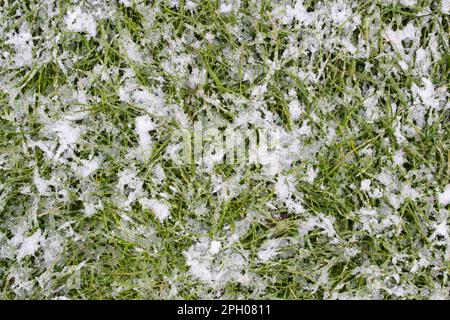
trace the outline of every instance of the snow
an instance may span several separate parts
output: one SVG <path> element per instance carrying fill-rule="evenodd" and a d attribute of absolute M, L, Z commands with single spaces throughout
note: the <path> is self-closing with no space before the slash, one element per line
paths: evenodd
<path fill-rule="evenodd" d="M 433 241 L 435 240 L 437 236 L 441 236 L 445 238 L 445 239 L 449 239 L 449 226 L 447 222 L 445 221 L 440 222 L 442 223 L 436 223 L 434 228 L 435 230 L 431 236 L 430 235 L 430 240 Z"/>
<path fill-rule="evenodd" d="M 408 184 L 404 184 L 401 189 L 401 195 L 403 199 L 407 199 L 416 200 L 420 195 L 420 193 L 413 188 Z"/>
<path fill-rule="evenodd" d="M 61 120 L 63 121 L 58 122 L 52 126 L 52 130 L 57 133 L 61 145 L 66 146 L 71 146 L 76 143 L 79 138 L 82 131 L 79 127 L 73 125 L 70 121 L 65 120 Z"/>
<path fill-rule="evenodd" d="M 301 113 L 302 115 L 303 110 L 298 100 L 292 100 L 288 105 L 289 112 L 290 116 L 294 121 L 299 120 Z"/>
<path fill-rule="evenodd" d="M 83 12 L 79 6 L 68 11 L 65 20 L 66 25 L 69 30 L 75 32 L 82 32 L 87 34 L 89 38 L 91 37 L 95 37 L 97 33 L 97 25 L 93 15 L 88 13 Z"/>
<path fill-rule="evenodd" d="M 233 5 L 230 1 L 230 3 L 228 3 L 224 1 L 220 4 L 219 8 L 219 12 L 222 14 L 228 14 L 232 11 L 233 7 Z"/>
<path fill-rule="evenodd" d="M 280 249 L 288 244 L 288 241 L 285 239 L 269 239 L 262 244 L 257 253 L 257 257 L 262 261 L 260 262 L 267 262 L 275 257 L 280 254 Z"/>
<path fill-rule="evenodd" d="M 46 193 L 48 186 L 52 185 L 51 184 L 51 181 L 46 180 L 41 177 L 37 169 L 35 169 L 34 172 L 33 178 L 33 182 L 37 190 L 40 195 L 44 195 Z"/>
<path fill-rule="evenodd" d="M 276 183 L 275 186 L 275 190 L 277 197 L 279 200 L 283 200 L 287 199 L 290 195 L 289 187 L 285 181 L 285 177 L 280 177 Z"/>
<path fill-rule="evenodd" d="M 132 3 L 131 4 L 132 0 L 119 0 L 120 3 L 127 7 L 130 7 Z"/>
<path fill-rule="evenodd" d="M 439 101 L 436 99 L 434 97 L 435 92 L 433 83 L 428 79 L 424 77 L 422 77 L 422 82 L 424 83 L 424 87 L 423 88 L 418 86 L 414 83 L 412 85 L 412 91 L 418 94 L 423 103 L 427 106 L 434 109 L 438 109 L 439 107 Z"/>
<path fill-rule="evenodd" d="M 133 41 L 129 33 L 124 33 L 121 37 L 123 49 L 125 53 L 128 57 L 130 59 L 134 62 L 138 63 L 142 63 L 145 61 L 144 60 L 138 46 Z"/>
<path fill-rule="evenodd" d="M 348 7 L 345 3 L 337 1 L 331 6 L 331 10 L 330 15 L 333 21 L 336 25 L 340 26 L 345 22 L 351 17 L 353 13 L 350 7 Z"/>
<path fill-rule="evenodd" d="M 138 136 L 139 142 L 139 147 L 142 153 L 146 155 L 150 155 L 151 153 L 153 144 L 152 141 L 149 131 L 154 129 L 155 128 L 155 124 L 154 123 L 150 117 L 145 115 L 146 116 L 140 116 L 136 118 L 136 121 L 135 130 Z"/>
<path fill-rule="evenodd" d="M 306 178 L 305 176 L 304 181 L 310 184 L 314 184 L 313 183 L 318 174 L 318 169 L 315 169 L 311 166 L 309 166 L 306 172 Z"/>
<path fill-rule="evenodd" d="M 442 5 L 441 9 L 444 14 L 449 15 L 450 15 L 450 1 L 448 0 L 442 0 L 441 5 L 442 3 Z"/>
<path fill-rule="evenodd" d="M 102 209 L 103 209 L 103 204 L 100 202 L 96 203 L 90 202 L 84 202 L 85 215 L 88 217 L 92 217 L 96 212 Z"/>
<path fill-rule="evenodd" d="M 375 188 L 369 192 L 369 196 L 372 198 L 378 199 L 382 197 L 383 197 L 384 193 L 380 188 Z"/>
<path fill-rule="evenodd" d="M 388 29 L 384 31 L 383 35 L 386 39 L 390 41 L 396 51 L 397 50 L 400 54 L 400 55 L 404 57 L 405 55 L 405 50 L 402 43 L 403 40 L 409 39 L 411 40 L 416 39 L 417 33 L 418 32 L 416 28 L 413 24 L 414 23 L 410 22 L 403 28 L 395 31 L 391 28 L 389 27 Z"/>
<path fill-rule="evenodd" d="M 450 204 L 450 184 L 448 184 L 444 189 L 444 191 L 438 195 L 438 200 L 441 205 L 446 206 L 446 205 Z"/>
<path fill-rule="evenodd" d="M 222 245 L 219 241 L 216 241 L 214 240 L 210 242 L 210 247 L 209 252 L 214 255 L 215 254 L 216 254 L 221 250 L 219 249 L 223 246 Z"/>
<path fill-rule="evenodd" d="M 105 297 L 122 298 L 131 291 L 138 298 L 153 296 L 176 299 L 194 296 L 200 299 L 278 298 L 286 290 L 286 279 L 295 277 L 298 298 L 449 298 L 445 266 L 450 254 L 449 227 L 450 186 L 446 180 L 448 88 L 442 76 L 448 42 L 443 35 L 450 1 L 385 0 L 379 1 L 256 1 L 222 0 L 207 4 L 198 0 L 138 1 L 134 0 L 61 2 L 45 0 L 41 6 L 28 8 L 13 1 L 3 2 L 0 27 L 3 43 L 0 54 L 1 119 L 6 135 L 5 152 L 0 152 L 0 211 L 2 216 L 0 236 L 0 272 L 7 280 L 2 288 L 2 295 L 17 299 L 96 298 L 80 279 L 80 268 L 71 257 L 102 269 L 116 266 L 123 253 L 123 244 L 131 244 L 126 252 L 130 270 L 148 270 L 146 276 L 116 277 L 109 282 L 99 277 L 91 278 Z M 195 163 L 187 163 L 185 136 L 175 137 L 179 131 L 195 129 L 199 123 L 212 134 L 198 146 L 194 136 Z M 219 148 L 223 132 L 240 142 L 239 162 L 226 162 L 229 150 Z M 424 136 L 437 151 L 422 157 Z M 367 251 L 361 243 L 383 244 L 382 248 Z M 344 278 L 334 271 L 344 263 L 348 267 Z M 380 265 L 379 255 L 389 259 Z"/>
<path fill-rule="evenodd" d="M 146 199 L 144 198 L 139 200 L 139 202 L 142 206 L 142 207 L 146 209 L 150 209 L 155 215 L 158 220 L 162 223 L 170 216 L 170 206 L 166 203 L 159 200 L 153 199 Z"/>
<path fill-rule="evenodd" d="M 286 5 L 285 12 L 284 16 L 283 14 L 281 20 L 283 24 L 291 24 L 294 20 L 298 21 L 299 24 L 308 25 L 312 23 L 313 17 L 310 13 L 309 14 L 303 5 L 303 1 L 301 0 L 296 2 L 293 8 L 291 5 Z"/>
<path fill-rule="evenodd" d="M 166 176 L 164 170 L 161 165 L 159 163 L 155 165 L 152 170 L 153 175 L 152 179 L 155 183 L 156 184 L 161 184 L 166 178 Z"/>
<path fill-rule="evenodd" d="M 132 168 L 126 168 L 118 174 L 119 179 L 117 184 L 117 188 L 123 192 L 124 192 L 124 187 L 128 185 L 129 186 L 133 185 L 137 179 L 135 170 Z"/>
<path fill-rule="evenodd" d="M 186 10 L 190 11 L 194 10 L 197 6 L 197 3 L 193 2 L 195 1 L 187 0 L 185 4 L 185 6 Z"/>
<path fill-rule="evenodd" d="M 189 273 L 195 278 L 200 280 L 212 288 L 218 288 L 222 287 L 229 282 L 236 282 L 246 286 L 250 284 L 252 277 L 244 270 L 247 264 L 246 257 L 240 253 L 235 252 L 228 250 L 222 254 L 214 257 L 214 253 L 210 251 L 212 240 L 206 237 L 202 237 L 195 243 L 185 251 L 183 253 L 186 258 L 186 263 L 189 268 Z"/>
<path fill-rule="evenodd" d="M 259 98 L 261 98 L 267 90 L 267 86 L 268 85 L 265 84 L 261 85 L 254 87 L 251 93 L 252 97 Z"/>
<path fill-rule="evenodd" d="M 417 1 L 418 0 L 400 0 L 400 3 L 406 6 L 412 6 L 416 5 Z M 442 0 L 445 1 L 447 0 Z"/>
<path fill-rule="evenodd" d="M 404 157 L 404 152 L 402 150 L 398 150 L 394 153 L 393 157 L 393 161 L 394 165 L 398 166 L 402 166 L 406 161 Z"/>
<path fill-rule="evenodd" d="M 78 172 L 81 177 L 85 178 L 87 177 L 96 171 L 99 167 L 101 162 L 100 159 L 96 158 L 94 158 L 90 160 L 83 159 L 79 161 L 82 163 L 82 166 L 78 168 Z"/>
<path fill-rule="evenodd" d="M 31 33 L 28 31 L 28 27 L 24 24 L 20 27 L 20 32 L 13 35 L 6 41 L 6 44 L 12 45 L 15 51 L 14 62 L 16 67 L 20 68 L 26 66 L 31 66 L 33 61 L 32 56 L 33 42 Z"/>
<path fill-rule="evenodd" d="M 361 182 L 361 191 L 370 191 L 371 180 L 370 179 L 366 179 L 362 181 Z"/>
<path fill-rule="evenodd" d="M 311 128 L 308 124 L 308 123 L 306 120 L 302 122 L 302 126 L 299 128 L 298 133 L 301 135 L 308 136 L 312 133 Z"/>
<path fill-rule="evenodd" d="M 40 243 L 44 241 L 44 237 L 42 235 L 41 230 L 38 230 L 30 236 L 25 238 L 24 239 L 20 247 L 17 252 L 17 261 L 21 261 L 24 257 L 32 255 L 38 250 L 39 246 Z"/>
<path fill-rule="evenodd" d="M 59 234 L 55 234 L 48 237 L 43 241 L 41 241 L 42 251 L 43 249 L 43 255 L 44 261 L 47 266 L 51 266 L 52 263 L 55 263 L 59 256 L 63 251 L 64 245 L 63 247 L 64 241 Z"/>

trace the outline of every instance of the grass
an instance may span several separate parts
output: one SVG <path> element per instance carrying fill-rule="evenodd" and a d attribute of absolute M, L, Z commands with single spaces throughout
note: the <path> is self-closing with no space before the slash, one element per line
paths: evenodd
<path fill-rule="evenodd" d="M 1 5 L 0 51 L 4 53 L 0 61 L 0 297 L 4 299 L 30 298 L 35 299 L 200 299 L 204 298 L 263 299 L 334 299 L 338 298 L 413 299 L 448 298 L 449 252 L 448 207 L 437 200 L 450 181 L 449 60 L 448 46 L 449 16 L 441 11 L 442 1 L 419 0 L 412 6 L 376 1 L 343 1 L 351 13 L 340 23 L 331 22 L 320 5 L 332 6 L 332 2 L 304 1 L 305 12 L 316 12 L 321 25 L 282 24 L 275 11 L 285 6 L 267 1 L 240 1 L 229 14 L 220 13 L 220 1 L 200 1 L 192 11 L 181 0 L 177 8 L 164 1 L 132 1 L 130 8 L 120 3 L 100 4 L 100 14 L 87 4 L 82 4 L 83 12 L 95 15 L 97 36 L 67 29 L 64 20 L 68 10 L 79 5 L 58 1 L 55 16 L 47 15 L 46 4 L 40 1 L 16 2 Z M 295 145 L 299 148 L 283 156 L 292 163 L 275 176 L 266 176 L 263 164 L 215 165 L 210 171 L 199 165 L 178 164 L 170 155 L 172 133 L 184 125 L 178 116 L 185 116 L 189 124 L 200 119 L 223 130 L 241 118 L 255 127 L 264 126 L 285 131 L 284 148 Z M 210 271 L 216 281 L 209 282 L 195 275 L 185 253 L 204 238 L 221 242 L 220 254 L 198 253 L 195 261 Z M 13 61 L 19 53 L 8 41 L 23 25 L 33 37 L 33 63 L 18 68 Z M 150 157 L 139 157 L 135 118 L 142 115 L 150 116 L 157 126 L 149 132 L 154 145 Z M 69 123 L 82 129 L 78 141 L 58 154 L 61 143 L 53 125 L 69 114 L 81 115 Z M 398 52 L 384 35 L 387 29 L 400 30 L 412 22 L 418 33 L 413 40 L 402 41 L 404 52 Z M 162 223 L 151 209 L 143 207 L 136 198 L 125 205 L 135 191 L 138 197 L 157 199 L 170 205 L 170 217 Z M 439 108 L 429 107 L 412 89 L 413 83 L 423 89 L 422 77 L 432 81 Z M 17 256 L 25 239 L 40 230 L 44 236 L 35 251 L 18 260 Z M 82 159 L 101 158 L 101 166 L 85 179 L 76 173 Z M 276 182 L 290 176 L 294 181 L 289 187 L 290 199 L 304 207 L 302 211 L 280 197 Z M 267 262 L 259 258 L 264 245 L 275 238 L 284 241 Z M 134 59 L 123 43 L 128 34 L 145 60 Z M 123 171 L 132 170 L 135 179 L 120 191 L 117 185 Z M 295 99 L 303 107 L 300 119 L 293 118 L 289 104 Z M 429 67 L 415 63 L 418 49 L 423 47 Z M 205 72 L 194 86 L 185 85 L 197 69 Z M 132 95 L 141 90 L 155 95 L 146 103 Z M 312 184 L 304 181 L 310 166 L 318 172 Z M 36 173 L 49 184 L 42 193 L 37 187 Z M 392 161 L 397 151 L 404 153 L 404 163 L 396 166 Z M 258 97 L 251 94 L 255 87 L 266 84 L 268 89 Z M 345 49 L 344 38 L 359 48 L 354 54 Z M 381 172 L 390 173 L 393 185 L 382 183 Z M 405 185 L 418 192 L 418 197 L 404 196 Z M 93 215 L 86 214 L 86 206 L 101 203 Z M 371 180 L 371 192 L 361 190 L 362 180 Z M 234 243 L 230 239 L 248 221 L 247 227 Z M 372 111 L 366 102 L 369 96 L 378 97 Z M 298 134 L 304 123 L 309 126 L 312 134 Z M 436 235 L 437 226 L 443 223 L 448 231 Z M 376 216 L 364 215 L 364 209 L 376 209 Z M 165 178 L 159 181 L 155 170 L 162 168 Z M 255 114 L 245 115 L 257 109 L 263 120 L 257 122 Z M 327 234 L 326 223 L 331 223 L 334 234 Z M 396 126 L 400 126 L 405 139 L 401 142 Z M 407 59 L 408 67 L 403 70 L 398 63 Z M 381 197 L 372 195 L 376 188 L 382 191 Z M 390 196 L 397 198 L 398 205 L 393 205 Z M 130 96 L 123 100 L 120 89 Z M 23 232 L 17 243 L 12 239 Z"/>

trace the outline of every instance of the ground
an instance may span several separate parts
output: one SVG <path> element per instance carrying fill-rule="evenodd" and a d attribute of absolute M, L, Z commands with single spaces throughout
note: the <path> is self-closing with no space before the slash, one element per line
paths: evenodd
<path fill-rule="evenodd" d="M 136 0 L 105 1 L 5 0 L 0 3 L 0 299 L 360 299 L 449 299 L 450 245 L 450 205 L 449 0 L 310 0 L 286 1 L 244 0 L 190 1 L 176 0 L 158 1 Z M 227 161 L 221 144 L 228 138 L 235 142 L 234 161 Z"/>

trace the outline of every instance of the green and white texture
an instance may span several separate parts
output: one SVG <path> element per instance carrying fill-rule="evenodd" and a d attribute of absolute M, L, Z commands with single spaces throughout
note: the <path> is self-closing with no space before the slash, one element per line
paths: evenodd
<path fill-rule="evenodd" d="M 420 299 L 450 299 L 450 205 L 449 0 L 326 0 L 272 1 L 267 0 L 165 1 L 123 0 L 111 1 L 0 0 L 0 299 Z M 173 138 L 179 129 L 189 130 L 197 123 L 222 133 L 248 129 L 279 133 L 277 160 L 282 164 L 273 170 L 270 153 L 259 162 L 225 163 L 218 154 L 205 147 L 198 162 L 180 162 L 181 141 Z"/>

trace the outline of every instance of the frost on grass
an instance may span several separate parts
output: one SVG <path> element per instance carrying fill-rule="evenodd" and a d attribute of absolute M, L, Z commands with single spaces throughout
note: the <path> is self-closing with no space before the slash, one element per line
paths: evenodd
<path fill-rule="evenodd" d="M 65 20 L 68 30 L 75 32 L 83 32 L 87 34 L 88 38 L 95 37 L 97 30 L 97 25 L 93 15 L 82 11 L 81 7 L 75 7 L 77 8 L 70 9 L 67 13 Z"/>
<path fill-rule="evenodd" d="M 261 1 L 257 0 L 183 1 L 170 0 L 70 1 L 6 1 L 0 7 L 0 286 L 0 298 L 88 299 L 93 298 L 226 298 L 412 299 L 449 299 L 450 111 L 448 80 L 449 0 L 318 1 Z M 225 132 L 241 147 L 250 145 L 252 137 L 238 134 L 258 130 L 255 140 L 265 141 L 246 154 L 259 160 L 224 163 L 226 153 L 217 149 L 217 141 Z M 180 129 L 192 131 L 198 123 L 210 131 L 193 163 L 185 163 Z"/>

